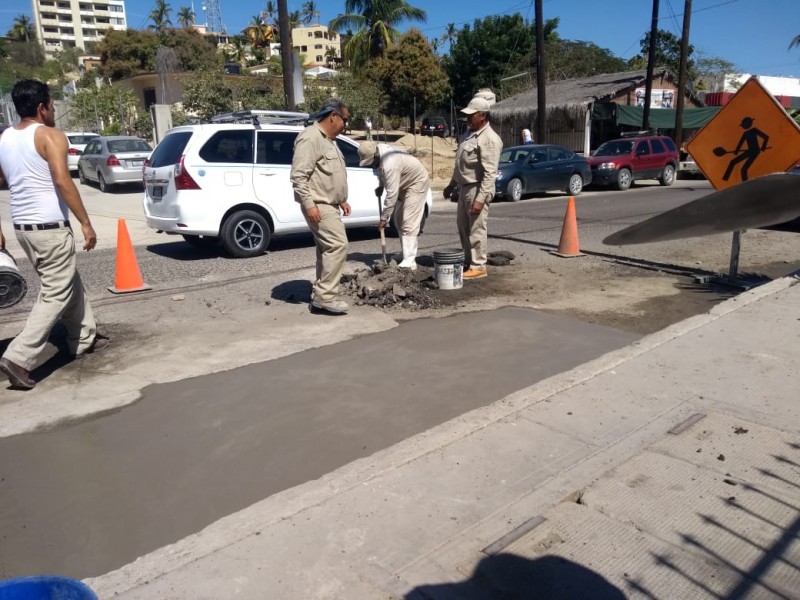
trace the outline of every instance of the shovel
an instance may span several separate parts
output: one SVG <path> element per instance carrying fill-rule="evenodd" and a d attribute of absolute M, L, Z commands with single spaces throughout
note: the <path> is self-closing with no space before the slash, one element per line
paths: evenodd
<path fill-rule="evenodd" d="M 386 248 L 385 227 L 380 229 L 380 233 L 382 252 L 382 258 L 384 266 L 389 264 L 388 263 L 386 252 Z M 381 198 L 383 190 L 380 186 L 379 188 L 376 188 L 375 192 L 378 202 L 378 210 L 379 220 L 382 211 Z"/>

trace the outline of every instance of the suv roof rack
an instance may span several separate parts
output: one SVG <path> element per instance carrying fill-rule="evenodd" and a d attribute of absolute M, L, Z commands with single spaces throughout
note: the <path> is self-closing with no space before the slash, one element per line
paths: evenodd
<path fill-rule="evenodd" d="M 210 118 L 210 123 L 234 123 L 259 125 L 264 123 L 283 124 L 305 124 L 309 117 L 309 113 L 287 111 L 269 110 L 241 110 L 232 112 L 215 115 Z"/>
<path fill-rule="evenodd" d="M 656 130 L 641 130 L 639 131 L 621 132 L 620 137 L 624 138 L 629 137 L 636 137 L 653 136 L 658 135 Z"/>

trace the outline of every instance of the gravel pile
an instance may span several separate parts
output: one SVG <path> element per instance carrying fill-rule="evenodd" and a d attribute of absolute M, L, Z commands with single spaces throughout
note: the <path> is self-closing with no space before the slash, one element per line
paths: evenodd
<path fill-rule="evenodd" d="M 361 269 L 353 273 L 343 275 L 340 285 L 342 293 L 352 295 L 355 305 L 366 305 L 384 308 L 398 307 L 408 310 L 418 310 L 438 307 L 440 303 L 432 292 L 436 287 L 431 270 L 421 266 L 415 271 L 399 269 L 393 260 L 389 265 L 375 263 L 371 268 Z"/>

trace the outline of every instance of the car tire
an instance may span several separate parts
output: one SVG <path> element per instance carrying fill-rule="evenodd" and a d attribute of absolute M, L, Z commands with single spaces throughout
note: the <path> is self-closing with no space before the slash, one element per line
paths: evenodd
<path fill-rule="evenodd" d="M 79 182 L 84 185 L 88 183 L 82 168 L 78 167 L 78 172 Z"/>
<path fill-rule="evenodd" d="M 192 246 L 198 248 L 210 248 L 215 246 L 219 243 L 219 238 L 214 236 L 205 236 L 182 234 L 182 236 L 187 243 Z"/>
<path fill-rule="evenodd" d="M 265 252 L 271 239 L 272 231 L 266 218 L 257 212 L 250 210 L 242 210 L 232 214 L 224 221 L 221 231 L 221 239 L 223 246 L 228 253 L 237 258 L 246 258 L 258 256 Z"/>
<path fill-rule="evenodd" d="M 676 178 L 676 174 L 674 166 L 670 164 L 665 166 L 659 179 L 660 186 L 669 186 L 673 184 Z"/>
<path fill-rule="evenodd" d="M 110 191 L 110 187 L 111 187 L 106 181 L 101 172 L 97 172 L 98 180 L 98 184 L 100 191 L 105 193 L 106 192 Z"/>
<path fill-rule="evenodd" d="M 522 196 L 522 181 L 518 178 L 512 178 L 508 183 L 506 187 L 506 196 L 509 200 L 513 202 L 517 202 L 521 200 Z"/>
<path fill-rule="evenodd" d="M 631 187 L 632 181 L 632 175 L 630 169 L 624 168 L 618 171 L 617 175 L 616 184 L 616 188 L 621 191 L 627 190 Z"/>
<path fill-rule="evenodd" d="M 583 189 L 583 179 L 581 175 L 575 172 L 570 178 L 566 191 L 569 195 L 575 196 L 579 195 Z"/>

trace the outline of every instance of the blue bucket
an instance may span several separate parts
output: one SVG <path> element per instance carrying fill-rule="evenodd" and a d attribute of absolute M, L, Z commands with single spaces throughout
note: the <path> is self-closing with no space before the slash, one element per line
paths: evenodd
<path fill-rule="evenodd" d="M 99 600 L 94 592 L 87 586 L 80 581 L 70 578 L 54 576 L 32 576 L 0 581 L 0 600 Z"/>

